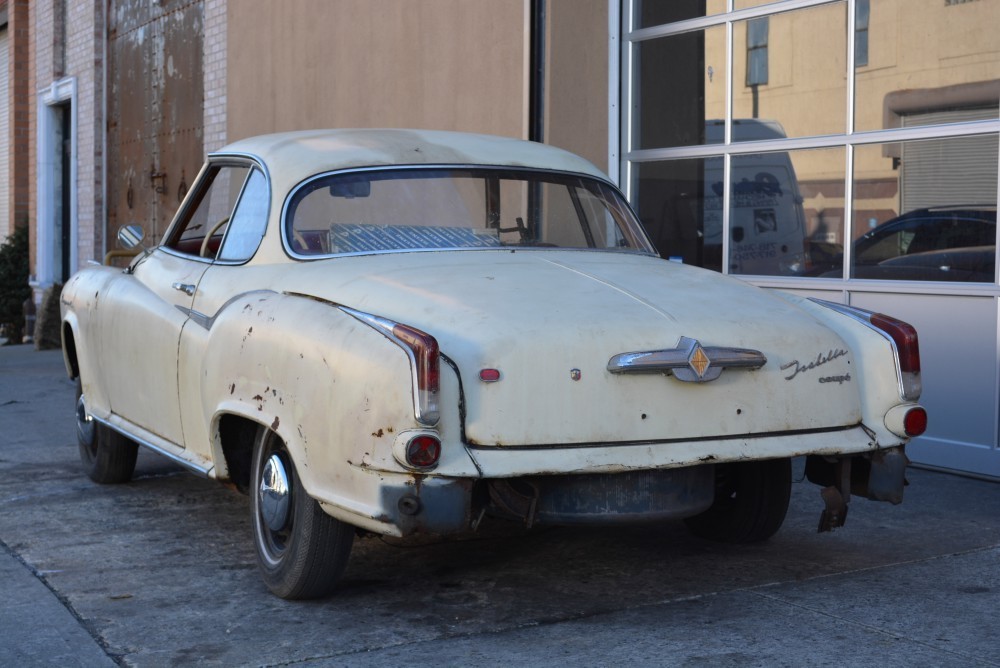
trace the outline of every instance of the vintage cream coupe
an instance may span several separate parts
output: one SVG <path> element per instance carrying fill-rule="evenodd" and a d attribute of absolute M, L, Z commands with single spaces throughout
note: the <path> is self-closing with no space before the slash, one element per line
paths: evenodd
<path fill-rule="evenodd" d="M 911 326 L 887 316 L 838 304 L 767 292 L 728 277 L 660 259 L 618 189 L 589 162 L 554 147 L 498 137 L 412 130 L 345 130 L 287 133 L 242 140 L 210 156 L 160 244 L 140 252 L 126 269 L 93 265 L 73 276 L 62 292 L 63 341 L 68 373 L 78 379 L 77 420 L 81 458 L 89 476 L 102 484 L 130 480 L 139 444 L 249 494 L 255 545 L 265 584 L 280 597 L 326 596 L 343 572 L 356 533 L 449 535 L 475 530 L 486 515 L 513 518 L 527 525 L 684 520 L 699 537 L 735 542 L 764 540 L 779 529 L 789 504 L 791 457 L 807 455 L 806 476 L 822 488 L 821 530 L 842 525 L 851 494 L 899 503 L 904 486 L 905 442 L 925 429 L 916 334 Z M 118 235 L 128 245 L 141 243 L 141 230 L 133 225 Z"/>

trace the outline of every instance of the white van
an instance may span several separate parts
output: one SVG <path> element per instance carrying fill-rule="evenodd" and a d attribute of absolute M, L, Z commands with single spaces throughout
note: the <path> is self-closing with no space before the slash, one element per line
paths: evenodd
<path fill-rule="evenodd" d="M 787 152 L 773 152 L 731 156 L 730 272 L 738 274 L 787 275 L 801 274 L 806 269 L 805 236 L 805 217 L 800 193 L 792 163 Z M 712 158 L 705 161 L 704 211 L 703 228 L 707 255 L 712 246 L 721 257 L 723 218 L 723 158 Z M 732 141 L 751 141 L 782 138 L 786 136 L 780 124 L 774 120 L 734 119 Z M 724 120 L 708 120 L 706 124 L 706 141 L 710 144 L 723 143 Z"/>

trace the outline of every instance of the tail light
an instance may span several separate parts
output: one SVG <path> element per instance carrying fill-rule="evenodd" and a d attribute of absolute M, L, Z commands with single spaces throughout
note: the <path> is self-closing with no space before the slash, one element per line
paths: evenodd
<path fill-rule="evenodd" d="M 893 317 L 859 308 L 822 300 L 810 298 L 815 302 L 858 320 L 883 336 L 891 343 L 895 358 L 901 395 L 904 400 L 913 401 L 919 399 L 922 389 L 920 369 L 920 358 L 917 332 L 913 326 Z"/>
<path fill-rule="evenodd" d="M 439 439 L 433 435 L 425 434 L 420 434 L 411 439 L 408 443 L 406 449 L 406 462 L 410 467 L 423 470 L 431 469 L 437 466 L 441 452 L 441 444 Z"/>
<path fill-rule="evenodd" d="M 435 426 L 439 420 L 440 414 L 438 400 L 440 380 L 440 352 L 438 343 L 434 337 L 416 328 L 394 322 L 390 320 L 341 306 L 341 310 L 376 329 L 405 351 L 410 361 L 414 400 L 414 413 L 417 421 L 426 426 Z"/>
<path fill-rule="evenodd" d="M 440 378 L 440 356 L 439 345 L 434 337 L 420 330 L 406 325 L 396 324 L 392 329 L 392 334 L 395 339 L 403 344 L 408 351 L 415 381 L 417 418 L 423 425 L 435 425 L 439 420 L 438 398 Z"/>
<path fill-rule="evenodd" d="M 904 429 L 907 436 L 912 437 L 920 436 L 926 431 L 927 425 L 927 414 L 925 409 L 921 407 L 914 407 L 907 412 L 904 418 Z"/>

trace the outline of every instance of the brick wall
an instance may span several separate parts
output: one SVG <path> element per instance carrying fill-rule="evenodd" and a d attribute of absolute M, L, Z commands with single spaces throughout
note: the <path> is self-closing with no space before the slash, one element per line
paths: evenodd
<path fill-rule="evenodd" d="M 74 113 L 76 128 L 76 183 L 70 187 L 75 187 L 77 207 L 77 267 L 103 256 L 104 185 L 103 84 L 105 13 L 105 0 L 43 0 L 30 3 L 30 42 L 34 47 L 31 56 L 34 71 L 27 97 L 32 125 L 30 142 L 32 154 L 37 150 L 38 112 L 39 96 L 54 83 L 68 77 L 76 80 L 76 93 Z M 31 221 L 35 221 L 37 182 L 37 159 L 31 159 Z"/>
<path fill-rule="evenodd" d="M 12 0 L 6 3 L 8 14 L 9 64 L 9 110 L 11 163 L 10 168 L 10 220 L 14 226 L 27 225 L 33 218 L 32 180 L 31 175 L 34 146 L 32 142 L 32 122 L 30 86 L 32 68 L 29 36 L 29 0 Z"/>
<path fill-rule="evenodd" d="M 203 59 L 204 75 L 204 148 L 206 153 L 222 147 L 227 143 L 227 108 L 226 85 L 227 23 L 226 0 L 204 0 L 204 55 Z"/>

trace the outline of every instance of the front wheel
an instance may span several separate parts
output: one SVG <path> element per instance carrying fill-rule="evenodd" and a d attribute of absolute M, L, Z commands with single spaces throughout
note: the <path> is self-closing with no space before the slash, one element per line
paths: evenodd
<path fill-rule="evenodd" d="M 685 520 L 689 529 L 699 537 L 727 543 L 748 543 L 766 540 L 776 533 L 783 523 L 789 503 L 791 487 L 791 459 L 782 459 L 754 461 L 716 465 L 716 487 L 713 505 L 703 513 Z"/>
<path fill-rule="evenodd" d="M 262 427 L 255 441 L 250 495 L 254 539 L 260 571 L 267 586 L 276 595 L 285 599 L 308 599 L 324 597 L 330 593 L 346 567 L 353 540 L 354 528 L 327 515 L 315 500 L 308 495 L 302 485 L 293 462 L 285 445 L 273 431 Z"/>
<path fill-rule="evenodd" d="M 76 421 L 79 451 L 82 464 L 87 475 L 95 482 L 102 484 L 124 483 L 130 480 L 135 469 L 138 447 L 135 442 L 93 419 L 87 407 L 85 398 L 82 391 L 82 382 L 78 376 L 76 384 Z"/>

